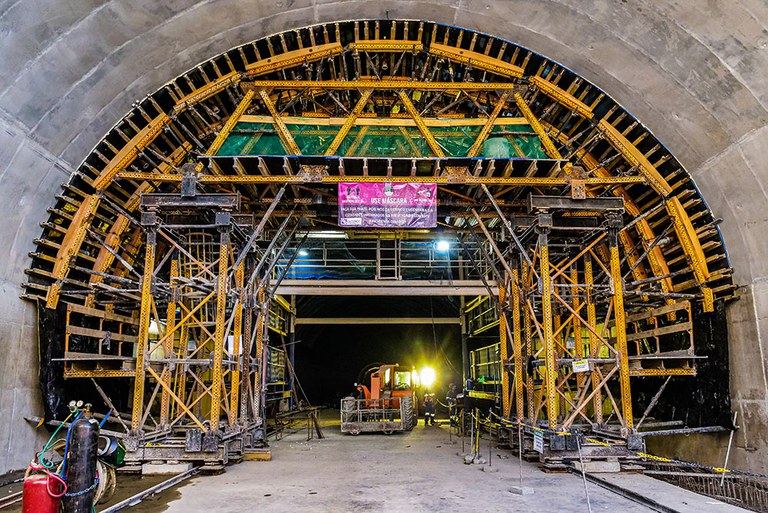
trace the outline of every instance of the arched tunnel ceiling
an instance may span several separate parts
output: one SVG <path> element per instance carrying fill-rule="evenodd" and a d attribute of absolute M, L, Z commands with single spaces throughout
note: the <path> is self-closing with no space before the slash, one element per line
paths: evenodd
<path fill-rule="evenodd" d="M 394 169 L 355 169 L 338 161 L 218 158 L 199 163 L 197 170 L 225 182 L 209 183 L 209 191 L 235 190 L 243 194 L 247 210 L 261 217 L 277 191 L 270 186 L 280 180 L 306 186 L 290 188 L 282 201 L 302 206 L 305 218 L 318 229 L 337 223 L 336 217 L 308 209 L 305 201 L 315 194 L 333 197 L 335 179 L 360 174 L 442 181 L 439 216 L 447 228 L 464 226 L 460 210 L 484 205 L 477 180 L 489 185 L 506 215 L 525 214 L 527 194 L 563 194 L 574 180 L 608 180 L 587 185 L 586 195 L 622 197 L 629 219 L 639 219 L 621 238 L 627 272 L 639 281 L 655 278 L 643 291 L 666 296 L 689 292 L 701 298 L 732 297 L 731 269 L 715 221 L 684 168 L 651 133 L 605 93 L 564 67 L 516 44 L 476 32 L 427 22 L 380 20 L 324 24 L 285 32 L 240 46 L 192 68 L 143 100 L 115 126 L 84 161 L 53 208 L 28 273 L 27 297 L 47 297 L 48 307 L 55 307 L 60 293 L 69 300 L 94 306 L 115 282 L 109 276 L 127 277 L 130 263 L 141 262 L 142 230 L 136 218 L 141 193 L 177 190 L 157 175 L 180 176 L 182 162 L 197 155 L 223 156 L 247 153 L 300 155 L 377 156 L 364 150 L 377 146 L 363 141 L 367 128 L 357 126 L 368 116 L 406 120 L 413 126 L 398 128 L 405 136 L 400 153 L 385 150 L 380 157 L 458 158 L 440 163 L 395 162 Z M 460 158 L 483 156 L 483 139 L 497 134 L 497 141 L 512 142 L 508 157 L 556 159 L 538 164 L 513 160 L 475 161 Z M 238 119 L 257 132 L 244 146 L 224 152 L 223 144 L 234 135 Z M 462 124 L 478 119 L 463 147 L 450 143 L 450 118 Z M 518 134 L 521 126 L 539 137 L 536 149 L 525 152 L 507 134 Z M 562 179 L 563 187 L 518 187 L 509 179 Z M 269 175 L 265 182 L 227 186 L 227 176 Z M 278 134 L 283 147 L 267 150 L 265 128 Z M 318 165 L 323 178 L 299 177 Z M 396 128 L 377 127 L 386 137 L 400 136 Z M 311 125 L 312 120 L 330 120 L 332 126 L 323 127 Z M 88 287 L 104 293 L 83 295 Z"/>
<path fill-rule="evenodd" d="M 750 450 L 736 453 L 736 460 L 751 468 L 764 468 L 764 462 L 753 457 L 765 443 L 765 362 L 753 355 L 763 353 L 762 338 L 768 316 L 768 259 L 753 257 L 768 253 L 764 213 L 766 176 L 761 165 L 768 132 L 764 129 L 768 94 L 765 78 L 768 9 L 761 1 L 709 2 L 704 10 L 694 2 L 630 2 L 526 1 L 502 2 L 459 0 L 423 2 L 389 0 L 345 2 L 314 0 L 282 2 L 182 1 L 160 5 L 153 1 L 105 2 L 41 0 L 37 2 L 0 2 L 0 126 L 4 202 L 0 207 L 5 222 L 0 237 L 12 256 L 2 272 L 3 289 L 2 331 L 5 340 L 18 340 L 20 360 L 5 359 L 3 403 L 18 412 L 36 409 L 36 362 L 26 346 L 36 330 L 33 315 L 16 300 L 28 260 L 26 254 L 59 185 L 133 102 L 185 70 L 219 52 L 268 34 L 316 23 L 355 18 L 423 18 L 491 33 L 555 58 L 605 90 L 655 132 L 689 170 L 713 211 L 725 220 L 721 225 L 735 272 L 735 281 L 745 286 L 741 300 L 730 307 L 732 394 L 747 428 L 737 435 L 737 445 Z M 21 449 L 0 457 L 2 471 L 25 465 L 32 440 L 18 415 L 6 416 L 2 432 Z"/>
<path fill-rule="evenodd" d="M 762 182 L 752 169 L 766 114 L 764 108 L 766 94 L 760 78 L 753 73 L 765 59 L 764 5 L 755 2 L 709 4 L 706 14 L 675 3 L 643 2 L 585 5 L 579 2 L 452 2 L 355 2 L 355 10 L 362 17 L 429 18 L 494 34 L 554 57 L 601 87 L 652 128 L 694 174 L 710 202 L 724 219 L 739 282 L 746 283 L 766 274 L 763 263 L 748 261 L 749 250 L 765 250 L 765 241 L 742 228 L 741 218 L 752 226 L 759 220 L 748 204 L 765 199 L 762 187 L 737 191 L 736 180 L 708 172 L 727 161 L 737 160 L 738 179 Z M 251 40 L 254 36 L 345 17 L 349 2 L 306 1 L 296 2 L 181 2 L 170 7 L 138 2 L 127 8 L 120 3 L 71 2 L 68 9 L 58 10 L 42 1 L 37 10 L 21 3 L 9 4 L 1 20 L 10 29 L 2 41 L 5 73 L 0 81 L 0 106 L 23 134 L 27 132 L 64 168 L 80 160 L 136 98 L 140 98 L 167 80 L 225 48 Z M 55 175 L 48 175 L 43 185 L 50 191 Z M 72 59 L 85 44 L 90 52 Z"/>

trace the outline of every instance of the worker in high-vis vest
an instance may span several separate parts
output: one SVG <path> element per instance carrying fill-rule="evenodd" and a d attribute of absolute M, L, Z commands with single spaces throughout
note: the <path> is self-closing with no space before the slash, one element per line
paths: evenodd
<path fill-rule="evenodd" d="M 435 417 L 436 407 L 433 393 L 427 393 L 424 395 L 425 417 L 425 425 L 434 425 L 435 421 Z"/>

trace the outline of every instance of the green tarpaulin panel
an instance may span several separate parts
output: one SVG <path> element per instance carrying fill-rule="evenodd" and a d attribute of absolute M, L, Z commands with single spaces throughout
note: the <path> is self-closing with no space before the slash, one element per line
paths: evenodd
<path fill-rule="evenodd" d="M 371 157 L 416 158 L 433 156 L 432 152 L 416 126 L 353 126 L 335 154 L 350 157 Z M 216 155 L 224 156 L 247 155 L 284 155 L 286 151 L 274 125 L 270 123 L 238 122 Z M 528 125 L 496 126 L 483 146 L 482 156 L 490 158 L 520 157 L 527 158 L 547 158 L 541 147 L 540 141 Z M 289 123 L 287 126 L 303 155 L 323 155 L 340 129 L 339 125 L 313 124 L 310 117 L 301 119 L 308 124 Z M 430 131 L 447 156 L 456 157 L 466 156 L 481 131 L 481 126 L 459 126 L 432 127 Z"/>

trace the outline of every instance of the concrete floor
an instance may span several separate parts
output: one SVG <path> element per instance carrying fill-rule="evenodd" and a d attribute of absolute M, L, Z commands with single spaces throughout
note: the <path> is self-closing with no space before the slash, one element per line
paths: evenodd
<path fill-rule="evenodd" d="M 584 485 L 580 477 L 570 474 L 545 474 L 532 464 L 523 463 L 523 485 L 534 488 L 534 494 L 523 496 L 511 494 L 508 490 L 519 483 L 518 460 L 508 451 L 495 449 L 491 465 L 463 465 L 461 439 L 450 442 L 447 425 L 425 427 L 421 424 L 410 433 L 390 435 L 370 434 L 355 437 L 341 434 L 337 423 L 326 421 L 324 429 L 327 439 L 306 441 L 306 429 L 298 429 L 272 444 L 273 462 L 246 462 L 229 467 L 223 475 L 196 478 L 153 503 L 152 511 L 163 511 L 161 504 L 165 503 L 170 513 L 216 512 L 220 513 L 258 510 L 262 512 L 358 512 L 367 511 L 408 512 L 464 512 L 521 510 L 547 512 L 587 512 Z M 632 475 L 627 482 L 636 488 L 653 490 L 654 498 L 672 506 L 679 512 L 729 512 L 744 511 L 643 476 Z M 589 483 L 592 511 L 646 512 L 653 510 Z M 488 444 L 483 439 L 480 452 L 487 458 Z"/>

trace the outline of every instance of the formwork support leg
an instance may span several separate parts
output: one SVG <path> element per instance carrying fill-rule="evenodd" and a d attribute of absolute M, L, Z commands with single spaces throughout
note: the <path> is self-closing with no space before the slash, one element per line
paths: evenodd
<path fill-rule="evenodd" d="M 621 258 L 618 245 L 618 232 L 621 227 L 622 221 L 619 216 L 610 216 L 608 219 L 609 229 L 610 267 L 613 284 L 614 316 L 616 332 L 616 349 L 618 353 L 620 367 L 619 372 L 621 400 L 621 405 L 625 430 L 633 432 L 633 416 L 627 348 L 626 321 L 624 307 L 624 301 L 623 280 L 621 270 Z"/>
<path fill-rule="evenodd" d="M 545 355 L 545 367 L 546 371 L 544 380 L 545 384 L 548 427 L 553 430 L 557 428 L 559 409 L 559 398 L 557 392 L 557 369 L 555 341 L 553 334 L 552 293 L 548 240 L 549 229 L 540 222 L 537 228 L 539 239 L 540 272 L 542 295 L 542 319 Z"/>
<path fill-rule="evenodd" d="M 133 398 L 133 403 L 131 427 L 133 434 L 137 435 L 141 429 L 141 420 L 143 416 L 144 404 L 145 367 L 146 353 L 148 348 L 150 317 L 153 302 L 152 291 L 152 283 L 155 259 L 156 241 L 156 227 L 153 223 L 146 228 L 146 239 L 144 269 L 141 288 L 141 304 L 140 309 L 136 364 Z"/>

